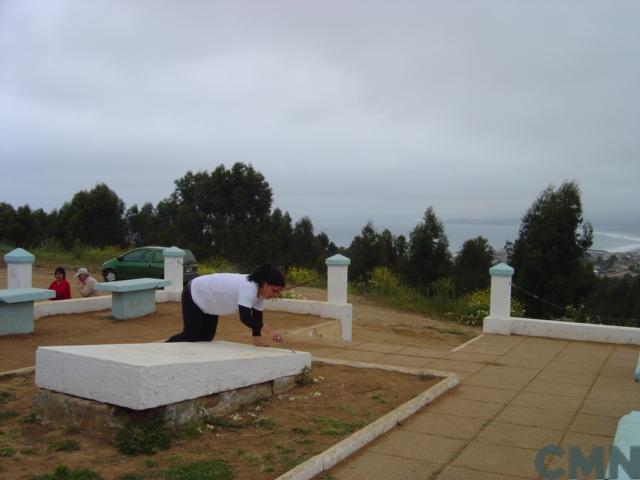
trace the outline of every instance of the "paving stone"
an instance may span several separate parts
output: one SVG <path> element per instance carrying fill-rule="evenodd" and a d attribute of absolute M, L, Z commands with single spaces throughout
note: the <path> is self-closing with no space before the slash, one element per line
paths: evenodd
<path fill-rule="evenodd" d="M 573 372 L 565 372 L 558 370 L 553 370 L 545 369 L 535 378 L 538 380 L 544 380 L 563 383 L 572 384 L 591 386 L 597 378 L 595 374 L 585 374 Z"/>
<path fill-rule="evenodd" d="M 508 366 L 522 368 L 541 370 L 543 368 L 549 363 L 550 359 L 538 358 L 526 358 L 511 356 L 502 356 L 495 362 L 503 366 Z"/>
<path fill-rule="evenodd" d="M 637 360 L 640 353 L 640 349 L 636 346 L 615 345 L 610 355 L 610 359 L 620 359 Z"/>
<path fill-rule="evenodd" d="M 530 407 L 541 409 L 552 409 L 565 412 L 568 414 L 573 414 L 578 411 L 583 401 L 581 398 L 562 396 L 549 395 L 529 392 L 522 392 L 515 397 L 511 402 L 511 405 Z"/>
<path fill-rule="evenodd" d="M 621 366 L 609 366 L 605 364 L 605 365 L 600 373 L 600 376 L 607 377 L 613 377 L 627 380 L 634 379 L 635 373 L 635 367 L 629 366 L 619 367 Z"/>
<path fill-rule="evenodd" d="M 588 454 L 595 447 L 599 447 L 604 448 L 607 452 L 613 441 L 613 436 L 598 435 L 588 434 L 569 431 L 565 436 L 560 446 L 568 451 L 570 447 L 579 447 L 584 454 Z"/>
<path fill-rule="evenodd" d="M 310 352 L 314 358 L 319 357 L 331 357 L 338 353 L 339 353 L 343 350 L 334 349 L 330 349 L 323 347 L 319 347 L 315 348 L 311 348 L 305 349 Z"/>
<path fill-rule="evenodd" d="M 438 480 L 517 480 L 527 478 L 525 477 L 517 477 L 513 475 L 504 475 L 457 467 L 449 466 L 444 469 L 436 478 Z"/>
<path fill-rule="evenodd" d="M 446 359 L 451 360 L 467 362 L 475 362 L 485 364 L 491 364 L 497 361 L 501 356 L 497 355 L 493 355 L 476 353 L 469 353 L 461 351 L 453 352 L 446 355 Z"/>
<path fill-rule="evenodd" d="M 471 443 L 452 463 L 453 466 L 460 467 L 465 467 L 481 471 L 528 478 L 538 478 L 534 468 L 534 459 L 537 453 L 535 450 L 517 448 L 500 445 L 488 444 L 477 441 Z"/>
<path fill-rule="evenodd" d="M 609 357 L 605 363 L 603 367 L 611 367 L 630 368 L 635 370 L 638 360 L 638 355 L 636 355 L 632 358 L 621 358 Z"/>
<path fill-rule="evenodd" d="M 494 388 L 480 387 L 464 383 L 449 394 L 450 396 L 488 402 L 506 404 L 516 396 L 517 392 L 513 390 L 509 390 Z"/>
<path fill-rule="evenodd" d="M 483 427 L 485 421 L 483 420 L 431 412 L 417 414 L 401 426 L 401 429 L 414 432 L 433 435 L 466 440 L 473 438 Z"/>
<path fill-rule="evenodd" d="M 338 480 L 387 480 L 391 479 L 406 480 L 422 480 L 431 476 L 441 465 L 437 464 L 367 451 L 363 452 L 336 466 L 330 472 L 331 478 Z M 318 478 L 322 478 L 321 474 Z"/>
<path fill-rule="evenodd" d="M 602 367 L 601 365 L 596 365 L 586 364 L 582 365 L 578 363 L 569 363 L 561 361 L 554 359 L 545 367 L 545 371 L 559 371 L 565 373 L 573 373 L 594 375 L 598 375 Z"/>
<path fill-rule="evenodd" d="M 609 356 L 613 349 L 612 345 L 604 344 L 581 342 L 572 342 L 562 351 L 566 354 L 583 355 L 605 359 Z"/>
<path fill-rule="evenodd" d="M 504 347 L 506 346 L 484 346 L 473 344 L 459 351 L 466 353 L 472 353 L 492 355 L 503 355 L 513 348 L 512 346 Z"/>
<path fill-rule="evenodd" d="M 347 351 L 343 351 L 332 355 L 333 358 L 352 361 L 363 362 L 373 362 L 380 359 L 384 357 L 385 355 L 381 353 L 369 352 L 363 351 L 349 350 Z"/>
<path fill-rule="evenodd" d="M 449 350 L 439 350 L 422 348 L 410 347 L 405 347 L 395 353 L 403 355 L 420 357 L 435 358 L 443 358 L 449 354 Z"/>
<path fill-rule="evenodd" d="M 519 391 L 525 387 L 529 383 L 529 379 L 523 378 L 516 378 L 507 376 L 505 377 L 501 377 L 480 372 L 480 373 L 474 375 L 466 381 L 465 379 L 465 384 L 483 387 L 492 387 L 500 389 L 506 389 Z"/>
<path fill-rule="evenodd" d="M 494 421 L 479 433 L 477 439 L 482 442 L 521 448 L 525 448 L 537 450 L 551 443 L 559 444 L 563 436 L 563 431 L 526 426 L 509 424 Z"/>
<path fill-rule="evenodd" d="M 435 359 L 431 359 L 422 357 L 405 356 L 396 354 L 392 354 L 390 355 L 386 355 L 378 359 L 374 360 L 374 362 L 379 363 L 390 365 L 394 365 L 410 367 L 421 368 L 429 365 L 431 369 L 431 364 Z"/>
<path fill-rule="evenodd" d="M 503 408 L 503 404 L 496 404 L 465 399 L 448 396 L 431 404 L 428 408 L 429 412 L 434 412 L 485 420 L 493 417 Z"/>
<path fill-rule="evenodd" d="M 362 350 L 371 352 L 390 353 L 394 353 L 399 351 L 403 349 L 404 347 L 400 345 L 389 344 L 369 343 L 363 343 L 353 347 L 354 350 Z"/>
<path fill-rule="evenodd" d="M 559 411 L 512 405 L 508 405 L 496 418 L 495 421 L 514 424 L 518 425 L 533 426 L 541 428 L 554 429 L 567 429 L 572 420 L 571 416 L 567 415 L 565 411 Z"/>
<path fill-rule="evenodd" d="M 557 356 L 554 360 L 559 362 L 572 363 L 582 365 L 591 365 L 600 367 L 604 364 L 605 358 L 589 355 L 570 354 L 563 352 Z"/>
<path fill-rule="evenodd" d="M 580 413 L 591 415 L 607 416 L 619 419 L 622 416 L 632 411 L 640 410 L 640 398 L 636 398 L 636 403 L 627 403 L 608 401 L 596 400 L 587 398 L 581 408 Z"/>
<path fill-rule="evenodd" d="M 633 396 L 640 397 L 640 385 L 635 381 L 633 377 L 625 378 L 609 377 L 605 377 L 601 376 L 595 381 L 593 388 L 605 388 L 613 390 L 625 390 L 629 391 L 629 394 Z"/>
<path fill-rule="evenodd" d="M 594 386 L 587 395 L 587 399 L 605 402 L 630 403 L 636 399 L 639 395 L 635 395 L 630 390 L 615 388 L 609 388 L 605 386 Z"/>
<path fill-rule="evenodd" d="M 449 462 L 454 455 L 464 446 L 465 441 L 461 440 L 423 434 L 400 430 L 392 430 L 392 431 L 373 443 L 367 450 L 375 453 L 379 453 L 435 463 L 445 464 Z"/>
<path fill-rule="evenodd" d="M 618 425 L 618 419 L 611 417 L 581 414 L 583 413 L 577 415 L 570 427 L 569 430 L 575 432 L 596 435 L 614 436 Z"/>
<path fill-rule="evenodd" d="M 446 359 L 440 359 L 430 364 L 430 368 L 446 371 L 461 372 L 473 373 L 477 372 L 485 367 L 485 365 L 476 363 L 465 362 L 457 361 Z"/>
<path fill-rule="evenodd" d="M 525 387 L 525 391 L 529 392 L 568 397 L 584 398 L 588 392 L 590 387 L 586 385 L 582 385 L 559 382 L 555 382 L 544 380 L 535 379 Z"/>

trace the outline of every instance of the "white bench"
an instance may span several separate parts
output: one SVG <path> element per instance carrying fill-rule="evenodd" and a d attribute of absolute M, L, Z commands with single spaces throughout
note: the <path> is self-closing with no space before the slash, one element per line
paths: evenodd
<path fill-rule="evenodd" d="M 32 333 L 34 330 L 34 301 L 54 298 L 56 294 L 53 290 L 34 288 L 14 288 L 8 289 L 0 290 L 0 335 Z"/>
<path fill-rule="evenodd" d="M 112 315 L 119 320 L 139 317 L 156 312 L 155 289 L 171 285 L 172 281 L 152 278 L 140 278 L 138 279 L 125 280 L 110 282 L 104 282 L 96 284 L 96 290 L 108 292 L 112 292 Z"/>

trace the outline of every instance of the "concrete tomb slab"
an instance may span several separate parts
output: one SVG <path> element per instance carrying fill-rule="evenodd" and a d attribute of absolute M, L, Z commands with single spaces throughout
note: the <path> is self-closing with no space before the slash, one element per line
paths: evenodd
<path fill-rule="evenodd" d="M 36 371 L 35 382 L 38 387 L 136 410 L 148 409 L 274 380 L 278 378 L 299 374 L 304 368 L 311 366 L 311 354 L 307 352 L 296 352 L 275 348 L 262 348 L 222 341 L 191 343 L 161 343 L 41 347 L 36 351 Z"/>

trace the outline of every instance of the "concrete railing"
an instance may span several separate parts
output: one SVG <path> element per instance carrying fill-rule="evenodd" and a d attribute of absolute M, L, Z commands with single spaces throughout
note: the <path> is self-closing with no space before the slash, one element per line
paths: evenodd
<path fill-rule="evenodd" d="M 640 345 L 640 328 L 626 327 L 588 324 L 564 321 L 510 317 L 511 293 L 511 279 L 514 272 L 513 268 L 505 264 L 500 264 L 490 268 L 491 281 L 490 314 L 483 320 L 483 333 L 506 335 L 519 335 L 583 341 Z"/>

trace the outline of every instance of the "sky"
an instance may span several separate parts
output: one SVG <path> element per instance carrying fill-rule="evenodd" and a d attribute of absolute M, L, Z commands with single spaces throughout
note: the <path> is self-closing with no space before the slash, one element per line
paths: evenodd
<path fill-rule="evenodd" d="M 389 1 L 365 0 L 282 1 L 148 0 L 0 0 L 0 201 L 50 211 L 99 182 L 106 183 L 129 206 L 162 200 L 172 194 L 174 181 L 189 171 L 212 170 L 221 164 L 250 163 L 263 174 L 273 190 L 273 206 L 289 212 L 294 220 L 308 214 L 317 232 L 324 231 L 339 244 L 346 244 L 371 219 L 377 229 L 406 234 L 431 206 L 443 221 L 519 220 L 543 189 L 570 179 L 581 186 L 584 217 L 599 226 L 624 224 L 639 228 L 640 180 L 640 2 L 575 0 Z"/>

